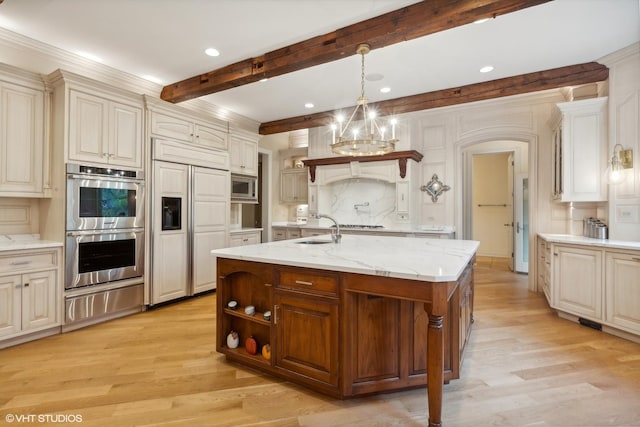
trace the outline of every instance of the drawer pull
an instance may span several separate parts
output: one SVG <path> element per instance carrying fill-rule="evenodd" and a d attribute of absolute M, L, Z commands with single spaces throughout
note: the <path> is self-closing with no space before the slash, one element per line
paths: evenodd
<path fill-rule="evenodd" d="M 313 286 L 313 283 L 311 282 L 299 280 L 296 280 L 295 283 L 297 284 L 309 286 Z"/>
<path fill-rule="evenodd" d="M 11 265 L 16 266 L 25 265 L 27 265 L 33 262 L 29 260 L 24 260 L 26 261 L 17 261 L 11 262 Z"/>

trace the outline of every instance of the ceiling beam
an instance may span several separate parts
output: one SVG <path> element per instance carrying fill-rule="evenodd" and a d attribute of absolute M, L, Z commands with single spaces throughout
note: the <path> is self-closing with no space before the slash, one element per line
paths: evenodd
<path fill-rule="evenodd" d="M 424 0 L 424 1 L 297 43 L 196 76 L 165 86 L 161 92 L 161 99 L 175 103 L 211 94 L 258 81 L 263 78 L 273 77 L 338 60 L 356 53 L 356 47 L 361 43 L 368 43 L 372 50 L 439 32 L 470 23 L 482 18 L 491 18 L 547 2 L 552 0 Z"/>
<path fill-rule="evenodd" d="M 574 86 L 603 81 L 608 78 L 609 70 L 606 66 L 593 62 L 568 66 L 489 81 L 388 100 L 368 104 L 370 108 L 375 109 L 379 116 L 388 116 L 490 99 L 558 88 L 569 86 Z M 295 130 L 329 125 L 335 121 L 335 111 L 327 111 L 312 114 L 262 123 L 259 129 L 260 135 L 266 135 Z M 352 110 L 356 106 L 344 108 Z"/>

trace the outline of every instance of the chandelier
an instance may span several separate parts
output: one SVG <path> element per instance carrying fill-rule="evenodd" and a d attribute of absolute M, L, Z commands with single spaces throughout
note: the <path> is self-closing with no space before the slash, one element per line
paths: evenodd
<path fill-rule="evenodd" d="M 396 142 L 395 131 L 396 119 L 389 121 L 390 129 L 384 126 L 380 126 L 376 120 L 376 112 L 368 108 L 368 101 L 365 95 L 364 87 L 365 73 L 364 56 L 370 52 L 370 46 L 366 44 L 359 44 L 356 51 L 361 57 L 361 95 L 357 101 L 357 105 L 348 120 L 344 124 L 344 116 L 336 116 L 337 126 L 334 122 L 331 126 L 332 132 L 332 139 L 331 148 L 334 153 L 349 156 L 362 156 L 387 154 L 394 151 Z"/>

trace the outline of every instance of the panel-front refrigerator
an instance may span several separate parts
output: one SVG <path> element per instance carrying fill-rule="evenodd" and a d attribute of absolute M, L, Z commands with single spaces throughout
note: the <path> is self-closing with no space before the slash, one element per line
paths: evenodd
<path fill-rule="evenodd" d="M 153 160 L 152 202 L 151 273 L 150 299 L 151 305 L 189 296 L 216 288 L 216 277 L 214 259 L 209 252 L 214 249 L 227 247 L 229 242 L 230 190 L 230 178 L 228 170 L 223 170 L 172 162 Z"/>

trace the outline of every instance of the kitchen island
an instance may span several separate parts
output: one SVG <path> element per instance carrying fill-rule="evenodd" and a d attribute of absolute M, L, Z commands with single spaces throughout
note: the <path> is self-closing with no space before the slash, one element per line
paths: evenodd
<path fill-rule="evenodd" d="M 330 235 L 215 250 L 218 274 L 216 348 L 230 360 L 270 373 L 329 395 L 342 398 L 428 386 L 429 425 L 441 426 L 443 383 L 459 377 L 461 361 L 470 330 L 473 310 L 473 264 L 479 243 L 474 241 L 427 239 L 381 236 L 345 235 L 340 243 L 332 243 Z"/>

